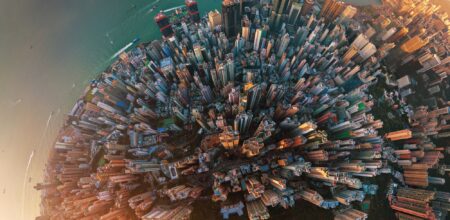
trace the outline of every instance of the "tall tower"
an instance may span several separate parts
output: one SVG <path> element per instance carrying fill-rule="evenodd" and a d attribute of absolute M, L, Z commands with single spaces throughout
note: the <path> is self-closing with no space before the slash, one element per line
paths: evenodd
<path fill-rule="evenodd" d="M 365 35 L 366 34 L 359 34 L 354 40 L 351 45 L 352 46 L 358 49 L 359 50 L 363 48 L 363 47 L 369 43 L 369 41 Z"/>
<path fill-rule="evenodd" d="M 278 49 L 277 56 L 279 57 L 283 56 L 282 55 L 285 51 L 288 46 L 290 41 L 290 37 L 288 33 L 287 33 L 281 38 L 281 42 L 280 45 Z"/>
<path fill-rule="evenodd" d="M 247 104 L 246 109 L 249 110 L 255 110 L 259 103 L 261 98 L 261 87 L 260 85 L 256 85 L 254 86 L 248 90 L 247 99 Z"/>
<path fill-rule="evenodd" d="M 193 43 L 193 50 L 198 63 L 202 63 L 204 60 L 203 56 L 202 55 L 202 48 L 200 44 L 199 43 L 195 43 L 194 45 Z"/>
<path fill-rule="evenodd" d="M 218 26 L 222 25 L 222 18 L 220 13 L 216 10 L 214 11 L 210 11 L 208 14 L 208 19 L 211 30 L 213 30 Z"/>
<path fill-rule="evenodd" d="M 174 33 L 173 29 L 172 28 L 168 17 L 162 12 L 159 12 L 154 18 L 155 21 L 160 29 L 160 31 L 163 35 L 165 37 L 171 37 Z"/>
<path fill-rule="evenodd" d="M 240 31 L 241 27 L 241 20 L 240 5 L 240 1 L 238 0 L 223 0 L 222 5 L 222 18 L 226 35 L 228 36 L 226 37 L 233 37 L 237 35 Z"/>
<path fill-rule="evenodd" d="M 235 119 L 234 122 L 234 130 L 239 131 L 239 133 L 244 135 L 248 131 L 251 124 L 252 118 L 253 118 L 253 114 L 251 113 L 241 112 L 243 113 L 238 114 Z"/>
<path fill-rule="evenodd" d="M 260 28 L 261 29 L 257 29 L 255 33 L 254 42 L 253 48 L 255 51 L 259 51 L 261 40 L 262 36 L 263 38 L 263 33 L 264 31 Z"/>
<path fill-rule="evenodd" d="M 247 41 L 249 40 L 250 32 L 250 28 L 247 26 L 243 26 L 242 29 L 242 38 L 246 40 Z"/>
<path fill-rule="evenodd" d="M 354 16 L 357 12 L 357 8 L 354 7 L 350 5 L 348 5 L 348 7 L 347 5 L 340 16 L 343 18 L 347 18 L 350 19 L 354 17 Z"/>
<path fill-rule="evenodd" d="M 281 15 L 285 13 L 286 9 L 287 9 L 289 4 L 289 0 L 273 0 L 273 10 L 276 14 L 280 14 Z"/>
<path fill-rule="evenodd" d="M 189 14 L 191 19 L 193 22 L 198 23 L 200 21 L 200 17 L 198 9 L 197 2 L 194 0 L 186 0 L 185 3 Z"/>
<path fill-rule="evenodd" d="M 293 25 L 293 26 L 297 24 L 297 22 L 300 18 L 300 14 L 302 7 L 301 3 L 295 2 L 291 5 L 288 16 L 288 24 Z"/>
<path fill-rule="evenodd" d="M 375 45 L 371 43 L 366 44 L 358 53 L 360 59 L 361 57 L 360 62 L 362 62 L 364 61 L 377 52 L 377 49 Z"/>
<path fill-rule="evenodd" d="M 320 16 L 325 18 L 325 20 L 329 22 L 334 20 L 341 14 L 345 7 L 345 3 L 341 1 L 335 0 L 325 0 L 325 1 L 320 12 Z"/>
<path fill-rule="evenodd" d="M 283 15 L 286 11 L 289 5 L 289 1 L 287 0 L 273 0 L 272 9 L 270 20 L 270 25 L 272 30 L 274 31 L 278 31 Z"/>
<path fill-rule="evenodd" d="M 304 2 L 300 12 L 300 16 L 304 16 L 308 14 L 311 10 L 314 5 L 314 0 L 304 0 Z"/>
<path fill-rule="evenodd" d="M 343 63 L 346 64 L 357 54 L 358 50 L 356 47 L 352 46 L 351 46 L 344 55 L 342 59 Z"/>

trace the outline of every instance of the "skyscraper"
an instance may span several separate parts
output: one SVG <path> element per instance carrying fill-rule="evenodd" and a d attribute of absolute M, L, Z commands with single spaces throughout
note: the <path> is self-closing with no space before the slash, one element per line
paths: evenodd
<path fill-rule="evenodd" d="M 193 45 L 193 50 L 198 63 L 202 63 L 204 60 L 203 56 L 202 55 L 202 48 L 200 44 L 197 43 Z"/>
<path fill-rule="evenodd" d="M 247 113 L 243 112 L 239 114 L 238 114 L 235 119 L 234 122 L 234 130 L 239 131 L 240 134 L 244 135 L 248 130 L 251 124 L 252 118 L 253 118 L 253 114 L 251 113 Z"/>
<path fill-rule="evenodd" d="M 241 26 L 240 0 L 224 0 L 222 3 L 222 18 L 226 35 L 228 36 L 226 37 L 234 37 L 240 32 Z"/>
<path fill-rule="evenodd" d="M 398 41 L 405 36 L 406 36 L 406 35 L 409 31 L 409 29 L 405 27 L 401 27 L 403 28 L 399 28 L 401 29 L 399 30 L 393 35 L 387 39 L 387 42 L 396 42 Z"/>
<path fill-rule="evenodd" d="M 369 41 L 365 35 L 366 34 L 359 34 L 355 39 L 350 46 L 352 47 L 352 46 L 358 49 L 358 50 L 362 49 L 365 45 L 369 43 Z"/>
<path fill-rule="evenodd" d="M 160 29 L 160 31 L 163 35 L 165 37 L 171 37 L 174 33 L 174 32 L 171 26 L 169 19 L 164 13 L 161 12 L 157 14 L 154 19 Z"/>
<path fill-rule="evenodd" d="M 368 43 L 365 47 L 358 52 L 359 55 L 362 59 L 361 63 L 363 61 L 364 61 L 377 52 L 377 49 L 374 44 L 370 43 Z"/>
<path fill-rule="evenodd" d="M 400 48 L 403 52 L 408 53 L 412 53 L 420 49 L 427 44 L 428 44 L 428 39 L 423 39 L 419 36 L 416 36 L 403 43 Z"/>
<path fill-rule="evenodd" d="M 202 84 L 201 87 L 201 93 L 203 98 L 206 103 L 211 103 L 213 101 L 214 97 L 211 89 L 209 85 L 203 86 Z"/>
<path fill-rule="evenodd" d="M 272 10 L 277 14 L 283 14 L 285 13 L 287 8 L 288 8 L 289 2 L 289 0 L 273 0 L 273 8 Z"/>
<path fill-rule="evenodd" d="M 186 0 L 185 3 L 188 10 L 189 15 L 192 21 L 196 23 L 198 23 L 200 21 L 200 17 L 198 9 L 197 2 L 194 0 Z"/>
<path fill-rule="evenodd" d="M 336 0 L 325 0 L 325 3 L 324 3 L 320 12 L 320 16 L 325 18 L 325 20 L 329 22 L 335 20 L 341 13 L 344 10 L 345 4 L 344 2 Z"/>
<path fill-rule="evenodd" d="M 259 51 L 261 39 L 263 34 L 263 30 L 260 28 L 261 29 L 257 29 L 255 33 L 253 48 L 255 51 Z"/>
<path fill-rule="evenodd" d="M 300 13 L 302 8 L 302 4 L 297 2 L 293 2 L 291 6 L 289 11 L 288 20 L 288 24 L 291 25 L 296 25 L 296 24 L 300 18 Z"/>
<path fill-rule="evenodd" d="M 256 108 L 259 103 L 261 98 L 261 87 L 260 85 L 256 85 L 254 86 L 248 90 L 247 97 L 247 110 L 255 110 L 255 106 Z"/>
<path fill-rule="evenodd" d="M 387 31 L 382 33 L 381 39 L 382 41 L 386 41 L 389 38 L 394 35 L 394 33 L 398 30 L 394 27 L 391 28 Z"/>
<path fill-rule="evenodd" d="M 342 59 L 343 63 L 346 64 L 355 56 L 358 51 L 357 47 L 351 46 L 344 55 Z"/>
<path fill-rule="evenodd" d="M 233 129 L 231 126 L 227 126 L 223 128 L 225 129 L 224 130 L 219 136 L 220 141 L 225 149 L 230 150 L 235 148 L 239 145 L 239 141 L 240 135 L 238 131 L 234 130 Z"/>
<path fill-rule="evenodd" d="M 245 8 L 247 7 L 251 8 L 256 2 L 255 0 L 240 0 L 240 11 L 242 16 L 245 12 Z"/>
<path fill-rule="evenodd" d="M 246 40 L 247 42 L 249 39 L 249 35 L 250 35 L 249 31 L 250 33 L 250 28 L 248 26 L 244 26 L 243 28 L 242 26 L 242 38 Z"/>
<path fill-rule="evenodd" d="M 290 41 L 290 37 L 288 33 L 287 33 L 282 37 L 280 45 L 278 49 L 277 56 L 280 57 L 281 57 L 281 56 L 285 51 L 288 46 Z"/>
<path fill-rule="evenodd" d="M 300 16 L 304 16 L 308 14 L 311 10 L 314 5 L 314 0 L 304 0 L 304 2 L 300 12 Z"/>
<path fill-rule="evenodd" d="M 286 13 L 289 5 L 289 0 L 273 0 L 272 9 L 270 20 L 270 25 L 273 30 L 278 31 L 284 13 Z"/>
<path fill-rule="evenodd" d="M 349 19 L 353 18 L 353 17 L 357 12 L 357 8 L 354 7 L 350 5 L 348 5 L 348 7 L 347 5 L 340 16 L 343 18 L 347 18 Z"/>
<path fill-rule="evenodd" d="M 270 26 L 272 30 L 277 31 L 278 31 L 281 23 L 282 18 L 282 14 L 278 14 L 274 12 L 276 11 L 272 11 L 272 13 L 270 19 Z"/>
<path fill-rule="evenodd" d="M 212 30 L 216 28 L 217 26 L 222 25 L 222 18 L 220 12 L 216 10 L 214 11 L 210 11 L 208 14 L 208 19 L 210 27 Z"/>

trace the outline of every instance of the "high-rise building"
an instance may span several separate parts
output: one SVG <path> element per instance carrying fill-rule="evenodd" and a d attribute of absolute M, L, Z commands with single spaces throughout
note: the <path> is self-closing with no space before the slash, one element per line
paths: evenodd
<path fill-rule="evenodd" d="M 369 43 L 369 41 L 365 35 L 366 34 L 359 34 L 355 39 L 350 46 L 353 47 L 357 48 L 359 50 L 363 48 L 363 47 Z"/>
<path fill-rule="evenodd" d="M 234 122 L 234 130 L 239 131 L 239 133 L 244 135 L 249 129 L 253 118 L 253 114 L 249 113 L 241 112 L 243 113 L 238 114 L 235 119 Z"/>
<path fill-rule="evenodd" d="M 340 16 L 343 18 L 345 18 L 350 19 L 354 17 L 354 16 L 357 12 L 357 8 L 350 5 L 348 5 L 348 7 L 347 5 Z"/>
<path fill-rule="evenodd" d="M 385 138 L 390 139 L 388 140 L 395 141 L 404 139 L 408 139 L 412 137 L 412 134 L 411 130 L 407 129 L 403 129 L 405 130 L 402 130 L 391 132 L 385 135 Z"/>
<path fill-rule="evenodd" d="M 290 37 L 288 33 L 287 33 L 282 37 L 280 45 L 277 52 L 277 56 L 280 57 L 281 57 L 281 56 L 285 51 L 288 46 L 290 41 Z"/>
<path fill-rule="evenodd" d="M 264 30 L 260 28 L 261 29 L 257 29 L 255 33 L 253 48 L 255 51 L 259 51 L 261 44 L 260 46 L 261 41 L 261 37 L 262 38 L 264 34 Z"/>
<path fill-rule="evenodd" d="M 222 18 L 220 12 L 216 10 L 212 11 L 211 10 L 208 14 L 208 19 L 210 27 L 212 30 L 221 25 L 222 25 Z"/>
<path fill-rule="evenodd" d="M 387 31 L 382 33 L 381 39 L 382 41 L 386 41 L 389 38 L 394 35 L 394 33 L 398 30 L 394 27 L 391 28 Z"/>
<path fill-rule="evenodd" d="M 244 41 L 248 41 L 249 39 L 250 32 L 250 28 L 247 26 L 243 26 L 242 29 L 242 38 L 246 40 Z"/>
<path fill-rule="evenodd" d="M 198 109 L 194 108 L 191 113 L 194 117 L 197 122 L 205 131 L 209 132 L 210 129 L 205 119 L 201 113 Z"/>
<path fill-rule="evenodd" d="M 270 26 L 272 30 L 277 31 L 280 29 L 281 22 L 282 20 L 282 16 L 284 15 L 275 13 L 275 11 L 272 11 L 272 13 L 270 19 Z"/>
<path fill-rule="evenodd" d="M 206 103 L 211 103 L 214 99 L 214 97 L 211 89 L 209 85 L 205 86 L 202 85 L 201 88 L 201 93 L 203 98 Z"/>
<path fill-rule="evenodd" d="M 285 13 L 289 5 L 289 0 L 273 0 L 273 6 L 272 10 L 277 14 L 281 14 L 281 15 Z"/>
<path fill-rule="evenodd" d="M 367 25 L 367 28 L 365 32 L 364 33 L 365 36 L 369 39 L 376 34 L 376 30 L 370 25 Z"/>
<path fill-rule="evenodd" d="M 358 50 L 356 47 L 351 46 L 344 55 L 342 59 L 343 63 L 346 64 L 357 54 Z"/>
<path fill-rule="evenodd" d="M 261 98 L 261 87 L 260 85 L 256 85 L 254 86 L 248 90 L 247 97 L 247 110 L 255 110 L 255 109 L 259 103 Z"/>
<path fill-rule="evenodd" d="M 302 4 L 297 2 L 293 2 L 291 6 L 289 11 L 288 18 L 288 24 L 291 25 L 296 25 L 301 16 L 300 15 L 301 10 L 302 8 Z"/>
<path fill-rule="evenodd" d="M 157 14 L 154 19 L 160 29 L 160 31 L 163 35 L 165 37 L 171 37 L 174 33 L 174 32 L 171 26 L 169 19 L 164 13 L 161 12 Z"/>
<path fill-rule="evenodd" d="M 241 147 L 240 152 L 247 157 L 251 157 L 255 156 L 259 154 L 261 150 L 264 146 L 263 140 L 261 138 L 251 137 L 251 138 L 244 140 L 244 141 Z M 255 197 L 259 197 L 261 192 L 262 191 L 256 192 L 254 190 L 250 190 L 249 193 L 250 193 Z"/>
<path fill-rule="evenodd" d="M 286 13 L 289 5 L 289 0 L 274 0 L 272 5 L 272 9 L 270 19 L 270 25 L 271 27 L 274 31 L 278 31 L 280 27 L 280 26 L 284 13 Z"/>
<path fill-rule="evenodd" d="M 335 0 L 325 0 L 325 2 L 322 7 L 320 14 L 320 16 L 325 18 L 326 22 L 327 20 L 328 22 L 333 21 L 341 14 L 345 7 L 345 3 L 341 1 Z"/>
<path fill-rule="evenodd" d="M 300 16 L 306 16 L 311 10 L 314 5 L 314 0 L 304 0 L 303 5 L 300 12 Z"/>
<path fill-rule="evenodd" d="M 377 52 L 377 49 L 375 45 L 371 43 L 368 43 L 365 47 L 358 52 L 359 57 L 357 58 L 360 58 L 359 61 L 362 62 L 364 61 Z"/>
<path fill-rule="evenodd" d="M 273 40 L 274 39 L 272 39 L 268 41 L 267 45 L 266 49 L 267 47 L 266 51 L 266 55 L 264 56 L 269 57 L 270 53 L 274 43 Z"/>
<path fill-rule="evenodd" d="M 384 29 L 391 24 L 391 20 L 389 18 L 385 18 L 381 20 L 380 22 L 380 26 L 383 30 Z M 380 17 L 382 17 L 381 15 Z"/>
<path fill-rule="evenodd" d="M 257 2 L 254 0 L 240 0 L 240 11 L 242 15 L 245 13 L 246 13 L 245 10 L 246 7 L 250 8 Z"/>
<path fill-rule="evenodd" d="M 200 17 L 198 9 L 197 2 L 194 0 L 186 0 L 185 3 L 190 17 L 193 22 L 198 23 L 200 21 Z"/>
<path fill-rule="evenodd" d="M 387 39 L 387 42 L 396 42 L 398 41 L 405 36 L 406 36 L 406 35 L 409 31 L 409 29 L 405 27 L 401 27 L 403 28 L 399 28 L 401 29 L 399 30 L 393 35 Z"/>
<path fill-rule="evenodd" d="M 403 52 L 408 53 L 412 53 L 420 49 L 427 44 L 428 44 L 428 39 L 423 39 L 419 36 L 416 36 L 403 43 L 400 48 Z"/>
<path fill-rule="evenodd" d="M 202 63 L 204 60 L 203 56 L 202 55 L 202 48 L 200 44 L 197 43 L 193 45 L 193 50 L 198 63 Z"/>
<path fill-rule="evenodd" d="M 427 53 L 418 59 L 418 60 L 421 65 L 423 67 L 416 72 L 421 73 L 428 71 L 428 70 L 441 64 L 441 61 L 439 57 L 435 54 L 431 54 Z"/>
<path fill-rule="evenodd" d="M 388 55 L 389 51 L 395 47 L 395 44 L 393 43 L 386 43 L 382 45 L 379 49 L 379 57 L 382 58 L 386 57 Z"/>
<path fill-rule="evenodd" d="M 224 0 L 222 3 L 222 18 L 225 31 L 227 37 L 234 37 L 240 32 L 241 26 L 240 0 Z"/>
<path fill-rule="evenodd" d="M 266 106 L 270 106 L 281 98 L 285 95 L 286 91 L 285 87 L 282 85 L 275 84 L 271 84 L 267 93 L 266 98 Z"/>
<path fill-rule="evenodd" d="M 227 126 L 222 130 L 224 130 L 219 136 L 220 141 L 225 149 L 231 150 L 232 149 L 236 148 L 239 144 L 239 140 L 240 136 L 238 131 L 234 130 L 233 129 L 231 126 Z"/>

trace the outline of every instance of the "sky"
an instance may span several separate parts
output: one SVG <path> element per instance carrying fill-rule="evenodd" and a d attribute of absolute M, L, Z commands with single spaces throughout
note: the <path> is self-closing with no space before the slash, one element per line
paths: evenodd
<path fill-rule="evenodd" d="M 34 219 L 38 214 L 39 192 L 31 188 L 35 183 L 41 180 L 43 169 L 49 148 L 63 120 L 64 113 L 68 112 L 77 98 L 82 92 L 87 80 L 92 78 L 92 72 L 97 61 L 87 63 L 88 59 L 97 59 L 91 56 L 99 53 L 83 53 L 89 50 L 90 37 L 99 38 L 104 36 L 105 31 L 98 20 L 94 9 L 97 5 L 91 1 L 28 0 L 0 0 L 0 142 L 0 172 L 2 176 L 0 183 L 0 219 Z M 112 53 L 112 50 L 105 50 L 105 53 Z"/>

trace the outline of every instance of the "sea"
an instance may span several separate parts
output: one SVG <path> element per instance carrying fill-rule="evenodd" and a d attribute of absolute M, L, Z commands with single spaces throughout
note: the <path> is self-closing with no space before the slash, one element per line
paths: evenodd
<path fill-rule="evenodd" d="M 157 12 L 184 4 L 184 0 L 83 0 L 71 1 L 49 0 L 1 0 L 0 5 L 0 176 L 0 219 L 16 220 L 33 219 L 39 215 L 40 193 L 32 188 L 38 182 L 42 180 L 44 166 L 50 148 L 64 120 L 65 115 L 72 107 L 90 81 L 114 61 L 113 55 L 138 36 L 144 42 L 159 38 L 161 35 L 153 19 Z M 221 8 L 221 0 L 197 0 L 201 15 L 205 15 L 208 11 Z M 351 0 L 355 5 L 379 3 L 379 0 Z"/>

